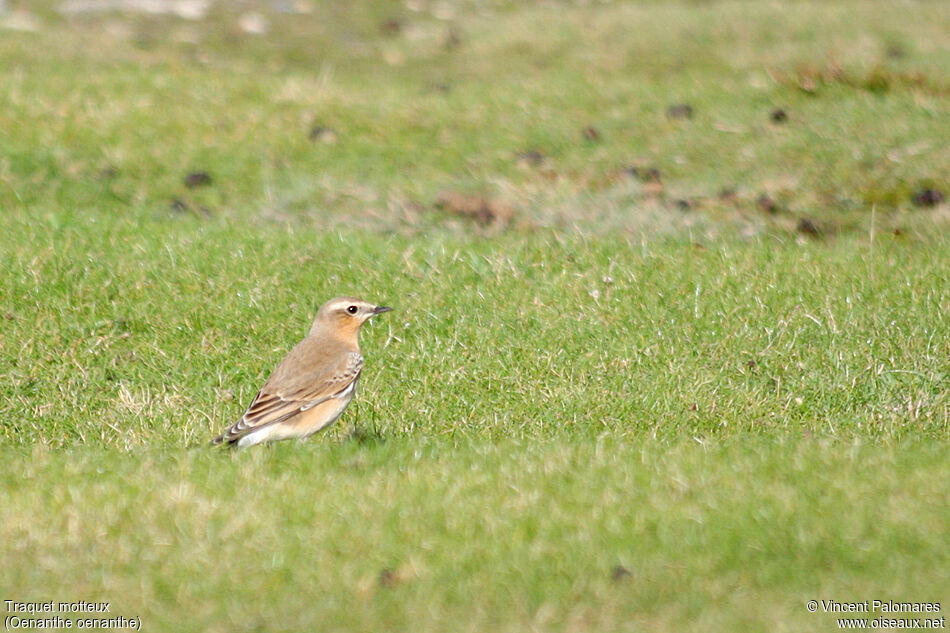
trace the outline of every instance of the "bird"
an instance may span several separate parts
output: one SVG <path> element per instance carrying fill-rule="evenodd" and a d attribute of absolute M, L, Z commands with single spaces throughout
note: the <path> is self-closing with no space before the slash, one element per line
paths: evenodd
<path fill-rule="evenodd" d="M 391 307 L 376 305 L 357 298 L 344 296 L 329 300 L 320 307 L 307 336 L 293 347 L 278 365 L 253 399 L 241 418 L 212 440 L 213 445 L 225 443 L 233 447 L 242 448 L 266 442 L 297 438 L 304 439 L 332 425 L 342 414 L 354 396 L 363 366 L 363 357 L 360 351 L 358 337 L 361 326 L 372 317 L 390 311 Z"/>

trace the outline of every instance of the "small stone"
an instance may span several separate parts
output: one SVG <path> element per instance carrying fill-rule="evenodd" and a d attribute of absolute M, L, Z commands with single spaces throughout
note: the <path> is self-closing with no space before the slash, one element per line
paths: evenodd
<path fill-rule="evenodd" d="M 98 175 L 99 178 L 105 180 L 110 180 L 115 178 L 118 174 L 118 170 L 115 166 L 109 165 L 99 170 Z"/>
<path fill-rule="evenodd" d="M 928 208 L 936 206 L 942 203 L 945 199 L 942 192 L 932 188 L 928 188 L 917 191 L 913 195 L 912 200 L 914 204 L 919 207 Z"/>
<path fill-rule="evenodd" d="M 379 572 L 379 583 L 382 587 L 391 588 L 395 586 L 398 579 L 395 571 L 390 568 L 385 568 Z"/>
<path fill-rule="evenodd" d="M 671 119 L 691 119 L 694 113 L 693 107 L 690 104 L 682 103 L 680 104 L 672 104 L 667 110 L 667 116 Z"/>
<path fill-rule="evenodd" d="M 402 25 L 400 21 L 394 18 L 384 20 L 380 25 L 380 30 L 384 35 L 391 36 L 395 36 L 400 34 L 402 30 Z"/>
<path fill-rule="evenodd" d="M 780 108 L 776 108 L 771 111 L 770 117 L 772 122 L 777 124 L 786 122 L 788 119 L 788 114 L 784 109 Z"/>
<path fill-rule="evenodd" d="M 661 178 L 661 173 L 659 169 L 651 167 L 649 168 L 642 168 L 635 166 L 629 166 L 623 169 L 625 174 L 638 180 L 645 183 L 653 183 L 660 182 Z"/>
<path fill-rule="evenodd" d="M 330 128 L 318 125 L 312 128 L 309 134 L 309 139 L 314 142 L 327 143 L 334 143 L 338 139 L 336 132 Z"/>
<path fill-rule="evenodd" d="M 821 231 L 814 221 L 806 217 L 804 217 L 799 220 L 797 227 L 797 231 L 802 234 L 811 237 L 821 237 Z"/>
<path fill-rule="evenodd" d="M 209 173 L 204 171 L 195 171 L 187 174 L 184 179 L 185 186 L 189 188 L 195 188 L 209 185 L 212 183 L 212 179 Z"/>
<path fill-rule="evenodd" d="M 611 571 L 611 580 L 614 582 L 619 582 L 627 580 L 632 577 L 632 573 L 625 567 L 621 565 L 616 565 Z"/>
<path fill-rule="evenodd" d="M 599 132 L 596 128 L 592 126 L 588 126 L 583 130 L 582 135 L 585 140 L 594 142 L 600 140 L 601 136 Z"/>
<path fill-rule="evenodd" d="M 887 48 L 886 53 L 887 57 L 895 60 L 902 59 L 907 56 L 906 50 L 902 46 L 898 45 L 892 45 Z"/>
<path fill-rule="evenodd" d="M 738 199 L 738 193 L 735 188 L 730 187 L 726 187 L 721 189 L 718 195 L 718 197 L 721 201 L 734 202 Z"/>
<path fill-rule="evenodd" d="M 534 167 L 540 166 L 544 159 L 544 155 L 538 150 L 528 150 L 518 153 L 516 156 L 516 162 L 519 166 Z"/>
<path fill-rule="evenodd" d="M 763 193 L 756 199 L 756 204 L 759 209 L 770 214 L 774 214 L 778 211 L 778 206 L 775 200 L 768 196 L 767 194 Z"/>

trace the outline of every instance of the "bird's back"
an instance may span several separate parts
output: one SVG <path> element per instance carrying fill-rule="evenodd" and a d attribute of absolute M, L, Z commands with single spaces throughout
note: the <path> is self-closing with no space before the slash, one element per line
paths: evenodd
<path fill-rule="evenodd" d="M 263 391 L 291 392 L 304 388 L 320 378 L 334 375 L 341 366 L 347 364 L 351 352 L 359 352 L 357 341 L 350 342 L 317 330 L 313 332 L 293 347 L 275 369 L 262 388 Z"/>

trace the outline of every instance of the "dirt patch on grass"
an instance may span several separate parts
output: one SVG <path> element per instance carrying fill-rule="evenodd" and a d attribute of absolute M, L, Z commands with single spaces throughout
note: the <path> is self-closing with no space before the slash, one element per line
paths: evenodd
<path fill-rule="evenodd" d="M 811 64 L 801 65 L 792 70 L 772 68 L 769 73 L 773 80 L 783 85 L 788 86 L 809 94 L 817 94 L 826 88 L 836 85 L 840 85 L 877 94 L 883 94 L 896 90 L 905 90 L 918 91 L 933 95 L 942 96 L 950 95 L 950 84 L 936 79 L 918 71 L 899 71 L 888 67 L 882 62 L 866 70 L 848 70 L 835 60 L 830 60 L 822 66 Z"/>
<path fill-rule="evenodd" d="M 439 210 L 452 215 L 472 220 L 483 226 L 504 227 L 510 223 L 514 216 L 514 212 L 511 206 L 504 202 L 479 195 L 469 195 L 454 191 L 447 190 L 440 193 L 435 198 L 434 207 Z"/>

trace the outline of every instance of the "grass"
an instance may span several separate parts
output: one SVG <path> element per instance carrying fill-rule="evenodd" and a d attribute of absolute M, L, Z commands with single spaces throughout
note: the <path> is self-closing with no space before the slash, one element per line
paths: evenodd
<path fill-rule="evenodd" d="M 827 3 L 613 3 L 600 7 L 554 7 L 532 3 L 476 9 L 461 4 L 450 20 L 385 4 L 352 12 L 335 3 L 305 16 L 276 15 L 269 36 L 236 35 L 237 15 L 221 9 L 202 22 L 88 16 L 67 21 L 50 17 L 44 30 L 5 38 L 0 50 L 7 83 L 0 122 L 5 132 L 4 208 L 65 208 L 150 216 L 165 214 L 174 198 L 194 213 L 332 223 L 394 229 L 429 227 L 419 213 L 445 188 L 502 197 L 520 210 L 519 220 L 530 226 L 592 225 L 625 230 L 706 223 L 709 214 L 758 226 L 755 200 L 765 193 L 793 226 L 799 215 L 818 216 L 831 231 L 856 227 L 873 203 L 892 226 L 904 224 L 914 190 L 939 182 L 950 167 L 950 155 L 938 140 L 950 134 L 945 96 L 950 54 L 942 43 L 947 17 L 940 3 L 923 3 L 916 14 L 884 3 L 845 2 Z M 665 188 L 658 195 L 622 173 L 627 166 L 659 169 Z M 208 170 L 217 186 L 195 191 L 181 187 L 185 172 Z M 518 169 L 514 157 L 531 149 L 546 157 L 539 169 Z M 405 34 L 386 38 L 377 24 L 390 15 L 403 21 Z M 334 129 L 337 143 L 313 143 L 307 136 L 314 125 Z M 685 101 L 694 107 L 693 119 L 669 119 L 667 106 Z M 672 213 L 682 200 L 708 212 L 699 218 Z M 786 124 L 773 124 L 769 113 L 778 106 L 789 112 Z M 452 28 L 461 33 L 459 46 L 446 47 L 443 39 Z M 586 140 L 581 132 L 590 125 L 599 130 L 599 141 Z"/>
<path fill-rule="evenodd" d="M 369 362 L 364 390 L 375 395 L 373 408 L 360 414 L 381 434 L 431 433 L 451 436 L 592 439 L 605 432 L 632 437 L 648 434 L 661 439 L 809 430 L 834 437 L 947 439 L 948 292 L 929 281 L 949 275 L 942 243 L 890 235 L 878 239 L 874 252 L 864 238 L 843 239 L 833 244 L 719 243 L 706 249 L 679 240 L 634 246 L 626 240 L 507 236 L 479 242 L 444 235 L 421 244 L 416 238 L 321 234 L 312 230 L 271 229 L 264 244 L 233 248 L 246 235 L 244 227 L 191 221 L 187 231 L 180 224 L 158 225 L 146 236 L 136 225 L 115 223 L 112 234 L 64 240 L 29 249 L 30 262 L 15 258 L 5 266 L 21 273 L 6 280 L 3 356 L 9 371 L 2 434 L 12 446 L 44 443 L 61 448 L 78 442 L 125 449 L 156 442 L 184 446 L 201 441 L 226 419 L 235 418 L 285 351 L 304 334 L 321 299 L 345 291 L 396 303 L 400 309 L 363 334 Z M 14 242 L 38 244 L 38 235 L 9 235 Z"/>
<path fill-rule="evenodd" d="M 216 6 L 202 19 L 99 13 L 64 15 L 52 5 L 32 5 L 37 31 L 3 31 L 0 45 L 0 326 L 0 545 L 3 600 L 109 601 L 113 615 L 141 618 L 145 630 L 825 631 L 836 627 L 833 616 L 805 610 L 808 599 L 947 602 L 948 444 L 950 433 L 950 297 L 945 205 L 918 209 L 911 200 L 922 187 L 947 192 L 947 45 L 950 11 L 938 2 L 905 7 L 843 0 L 830 3 L 661 2 L 653 3 L 322 3 L 297 16 L 256 5 L 271 22 L 267 35 L 244 35 L 230 6 Z M 397 306 L 362 333 L 366 367 L 359 395 L 336 428 L 315 439 L 235 453 L 210 448 L 206 442 L 241 413 L 276 361 L 302 336 L 321 301 L 344 292 Z M 481 225 L 431 203 L 443 189 L 481 196 L 513 207 L 514 219 Z M 188 188 L 183 179 L 192 171 L 208 172 L 210 185 Z M 667 116 L 676 102 L 693 106 L 692 119 Z M 308 138 L 315 125 L 332 129 L 335 137 Z M 796 228 L 804 217 L 819 229 L 817 236 Z M 783 124 L 769 119 L 779 105 L 790 114 Z M 540 163 L 517 159 L 530 149 L 541 153 Z"/>
<path fill-rule="evenodd" d="M 7 471 L 3 483 L 13 494 L 2 529 L 9 556 L 32 563 L 4 567 L 7 586 L 32 589 L 31 598 L 111 601 L 113 612 L 142 618 L 145 629 L 196 631 L 263 630 L 524 630 L 828 630 L 833 618 L 805 611 L 806 600 L 832 596 L 842 600 L 876 596 L 917 601 L 941 599 L 948 561 L 942 538 L 947 510 L 933 501 L 945 493 L 947 462 L 944 449 L 925 442 L 892 447 L 787 438 L 735 438 L 703 447 L 691 441 L 667 447 L 649 439 L 620 440 L 607 436 L 591 442 L 448 442 L 419 433 L 368 446 L 357 442 L 293 444 L 227 457 L 207 450 L 137 451 L 131 457 L 95 447 L 55 453 L 39 450 L 15 460 L 17 473 Z"/>

